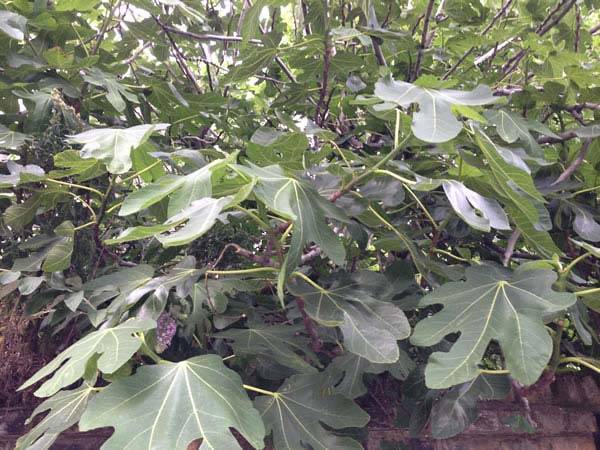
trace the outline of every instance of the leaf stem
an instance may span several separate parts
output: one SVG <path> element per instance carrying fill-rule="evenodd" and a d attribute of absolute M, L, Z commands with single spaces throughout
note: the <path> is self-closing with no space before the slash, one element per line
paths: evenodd
<path fill-rule="evenodd" d="M 564 357 L 560 359 L 559 363 L 561 364 L 574 363 L 579 364 L 599 374 L 600 374 L 600 368 L 599 368 L 588 362 L 583 359 L 576 357 Z"/>
<path fill-rule="evenodd" d="M 132 175 L 121 180 L 122 183 L 125 183 L 129 181 L 150 170 L 161 163 L 163 162 L 159 159 L 153 163 L 141 170 L 140 170 Z"/>
<path fill-rule="evenodd" d="M 95 189 L 87 186 L 75 184 L 74 183 L 66 182 L 49 178 L 48 178 L 44 180 L 44 181 L 53 183 L 70 187 L 89 191 L 94 193 L 103 198 L 104 194 L 98 190 Z"/>
<path fill-rule="evenodd" d="M 277 392 L 270 391 L 266 390 L 260 388 L 245 384 L 243 384 L 242 387 L 247 390 L 265 395 L 271 396 L 277 398 L 280 394 Z"/>
<path fill-rule="evenodd" d="M 249 216 L 252 219 L 265 230 L 270 230 L 271 227 L 257 215 L 253 212 L 241 206 L 237 205 L 236 204 L 235 208 Z"/>
<path fill-rule="evenodd" d="M 294 271 L 291 275 L 302 279 L 320 292 L 326 292 L 326 290 L 320 286 L 307 276 L 303 273 L 298 271 Z"/>
<path fill-rule="evenodd" d="M 581 261 L 592 255 L 592 253 L 591 252 L 587 252 L 579 256 L 569 263 L 562 271 L 563 276 L 567 276 L 574 267 Z"/>
<path fill-rule="evenodd" d="M 206 273 L 208 275 L 221 275 L 225 276 L 230 275 L 244 275 L 249 274 L 269 272 L 273 273 L 274 272 L 278 272 L 278 269 L 271 267 L 257 267 L 249 269 L 229 270 L 207 270 Z"/>
<path fill-rule="evenodd" d="M 580 291 L 576 291 L 575 294 L 578 296 L 582 297 L 595 294 L 598 293 L 600 293 L 600 288 L 590 288 L 592 289 L 588 289 Z"/>
<path fill-rule="evenodd" d="M 495 370 L 487 369 L 480 369 L 479 372 L 481 374 L 500 375 L 506 375 L 510 374 L 510 371 L 506 369 Z"/>

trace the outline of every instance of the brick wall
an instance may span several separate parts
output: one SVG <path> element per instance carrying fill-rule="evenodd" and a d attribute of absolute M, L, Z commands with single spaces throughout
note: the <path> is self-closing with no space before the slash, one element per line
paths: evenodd
<path fill-rule="evenodd" d="M 595 416 L 600 413 L 600 390 L 594 377 L 564 376 L 552 385 L 528 397 L 530 403 L 531 417 L 537 426 L 535 433 L 515 430 L 505 424 L 507 418 L 524 412 L 522 405 L 512 399 L 502 402 L 480 402 L 480 418 L 462 434 L 453 438 L 444 440 L 434 440 L 425 435 L 417 439 L 410 438 L 404 430 L 393 428 L 370 428 L 366 444 L 367 450 L 393 449 L 430 450 L 597 450 L 596 441 L 599 431 Z M 87 433 L 67 432 L 62 434 L 52 449 L 59 450 L 97 450 L 110 433 L 108 429 Z M 4 413 L 0 425 L 0 450 L 13 450 L 15 442 L 22 430 L 22 424 L 29 412 L 23 408 L 16 408 Z M 196 450 L 198 445 L 191 445 L 190 450 Z"/>

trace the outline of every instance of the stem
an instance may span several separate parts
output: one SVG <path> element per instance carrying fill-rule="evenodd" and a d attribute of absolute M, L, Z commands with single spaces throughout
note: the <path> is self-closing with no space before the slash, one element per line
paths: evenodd
<path fill-rule="evenodd" d="M 44 181 L 66 186 L 73 188 L 85 190 L 92 192 L 103 198 L 104 194 L 98 190 L 87 186 L 75 184 L 74 183 L 66 182 L 49 178 L 45 180 Z"/>
<path fill-rule="evenodd" d="M 302 279 L 320 292 L 322 293 L 326 292 L 326 290 L 320 286 L 307 276 L 301 272 L 297 271 L 294 271 L 291 275 Z"/>
<path fill-rule="evenodd" d="M 146 341 L 144 333 L 140 333 L 137 335 L 140 340 L 142 344 L 141 348 L 144 354 L 151 358 L 155 363 L 159 364 L 164 362 L 165 361 L 153 351 L 148 345 Z"/>
<path fill-rule="evenodd" d="M 434 229 L 437 230 L 439 229 L 439 226 L 435 221 L 425 206 L 420 200 L 416 194 L 405 184 L 404 187 L 417 203 L 423 211 L 431 223 Z"/>
<path fill-rule="evenodd" d="M 398 145 L 383 158 L 378 162 L 370 168 L 357 177 L 350 181 L 338 191 L 332 194 L 329 199 L 330 201 L 334 202 L 345 193 L 349 190 L 355 185 L 367 177 L 376 172 L 379 168 L 383 166 L 389 161 L 395 157 L 403 148 L 406 143 L 410 139 L 411 135 L 409 133 L 402 141 L 399 145 Z"/>
<path fill-rule="evenodd" d="M 90 226 L 95 225 L 95 220 L 91 221 L 81 225 L 74 228 L 74 231 L 78 231 L 86 228 Z"/>
<path fill-rule="evenodd" d="M 433 251 L 435 253 L 441 254 L 462 262 L 470 263 L 473 261 L 455 255 L 447 251 L 440 249 L 434 248 Z"/>
<path fill-rule="evenodd" d="M 569 272 L 581 261 L 592 255 L 592 252 L 588 252 L 581 255 L 576 258 L 563 269 L 563 276 L 568 276 Z"/>
<path fill-rule="evenodd" d="M 245 384 L 243 384 L 242 387 L 247 390 L 265 395 L 271 396 L 276 398 L 280 396 L 281 395 L 277 392 L 270 391 L 266 390 L 260 388 Z"/>
<path fill-rule="evenodd" d="M 599 368 L 588 362 L 583 359 L 576 357 L 563 357 L 565 358 L 561 358 L 559 362 L 560 364 L 573 363 L 579 364 L 599 374 L 600 374 L 600 368 Z"/>
<path fill-rule="evenodd" d="M 383 169 L 379 169 L 374 171 L 375 174 L 387 175 L 392 177 L 396 179 L 405 184 L 409 184 L 412 185 L 417 183 L 418 182 L 403 177 L 393 172 Z"/>
<path fill-rule="evenodd" d="M 510 371 L 505 369 L 499 370 L 480 369 L 479 372 L 481 374 L 500 375 L 506 375 L 510 374 Z"/>
<path fill-rule="evenodd" d="M 225 276 L 230 275 L 242 275 L 260 273 L 268 272 L 272 273 L 274 272 L 278 272 L 278 269 L 271 267 L 258 267 L 256 268 L 247 269 L 231 270 L 207 270 L 206 273 L 208 275 L 221 275 Z"/>
<path fill-rule="evenodd" d="M 576 291 L 575 294 L 580 297 L 582 297 L 595 294 L 598 293 L 600 293 L 600 288 L 591 288 L 593 289 L 588 289 L 580 291 Z"/>
<path fill-rule="evenodd" d="M 163 161 L 159 160 L 156 161 L 145 168 L 139 171 L 128 177 L 124 178 L 121 182 L 124 183 L 139 176 L 140 175 L 150 170 L 161 163 Z"/>
<path fill-rule="evenodd" d="M 235 208 L 242 212 L 243 212 L 251 218 L 265 230 L 269 230 L 271 227 L 264 221 L 253 212 L 247 209 L 242 207 L 243 206 L 236 205 Z"/>

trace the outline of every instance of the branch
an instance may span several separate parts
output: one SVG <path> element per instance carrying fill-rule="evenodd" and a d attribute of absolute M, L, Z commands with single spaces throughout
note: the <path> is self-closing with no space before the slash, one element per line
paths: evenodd
<path fill-rule="evenodd" d="M 312 350 L 316 353 L 320 352 L 322 348 L 322 342 L 318 334 L 314 321 L 310 318 L 305 309 L 305 304 L 304 299 L 300 297 L 296 297 L 296 302 L 299 310 L 303 319 L 304 326 L 310 338 Z"/>
<path fill-rule="evenodd" d="M 590 29 L 590 31 L 589 31 L 591 35 L 595 35 L 596 33 L 600 32 L 600 23 Z"/>
<path fill-rule="evenodd" d="M 503 265 L 507 268 L 509 264 L 514 252 L 516 244 L 521 234 L 521 232 L 517 229 L 515 229 L 509 238 L 507 242 L 507 246 L 503 258 Z"/>
<path fill-rule="evenodd" d="M 428 45 L 428 39 L 429 25 L 435 0 L 429 0 L 426 11 L 424 17 L 423 29 L 421 36 L 421 41 L 418 52 L 414 70 L 412 75 L 409 81 L 413 81 L 417 79 L 419 75 L 423 57 L 424 52 Z"/>
<path fill-rule="evenodd" d="M 329 20 L 328 15 L 328 0 L 324 0 L 324 19 L 326 24 L 324 44 L 323 64 L 323 68 L 320 93 L 316 108 L 314 120 L 318 126 L 322 126 L 326 113 L 325 101 L 327 93 L 329 74 L 331 60 L 334 53 L 334 49 L 330 29 L 328 24 Z M 323 108 L 323 113 L 320 112 Z"/>
<path fill-rule="evenodd" d="M 234 36 L 211 34 L 200 34 L 182 30 L 178 29 L 162 23 L 163 22 L 158 22 L 159 24 L 164 30 L 174 34 L 180 35 L 194 40 L 201 41 L 235 42 L 242 42 L 243 38 L 240 36 Z M 255 39 L 249 39 L 248 42 L 255 45 L 263 45 L 262 41 Z"/>
<path fill-rule="evenodd" d="M 583 144 L 577 156 L 567 168 L 551 185 L 552 186 L 556 185 L 568 179 L 581 165 L 585 159 L 589 151 L 592 141 L 591 139 L 587 139 Z"/>

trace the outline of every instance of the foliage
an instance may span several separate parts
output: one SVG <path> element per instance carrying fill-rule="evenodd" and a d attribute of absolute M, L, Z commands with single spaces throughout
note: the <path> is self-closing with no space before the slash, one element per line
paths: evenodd
<path fill-rule="evenodd" d="M 594 0 L 448 0 L 382 1 L 274 0 L 202 2 L 187 0 L 72 0 L 40 1 L 8 0 L 0 11 L 0 179 L 2 296 L 13 296 L 49 335 L 70 329 L 82 337 L 22 385 L 23 390 L 43 381 L 34 394 L 45 399 L 31 417 L 46 414 L 18 443 L 18 448 L 49 448 L 60 432 L 78 422 L 81 431 L 110 426 L 115 432 L 102 448 L 184 448 L 198 438 L 203 448 L 361 448 L 358 436 L 369 420 L 363 396 L 384 376 L 402 383 L 402 405 L 391 404 L 390 418 L 405 416 L 413 435 L 429 423 L 434 437 L 445 438 L 459 433 L 477 419 L 477 401 L 504 398 L 513 388 L 519 399 L 564 371 L 600 370 L 598 324 L 600 309 L 600 215 L 598 211 L 600 168 L 600 14 Z"/>

